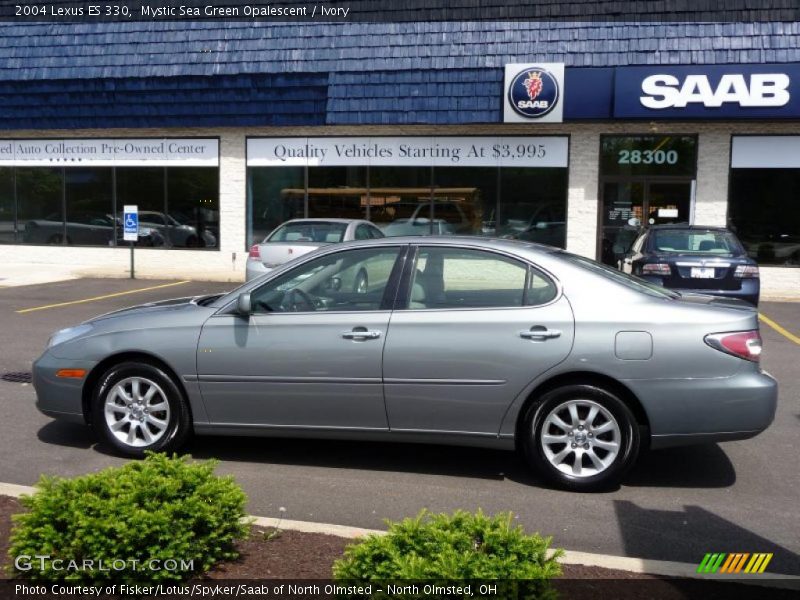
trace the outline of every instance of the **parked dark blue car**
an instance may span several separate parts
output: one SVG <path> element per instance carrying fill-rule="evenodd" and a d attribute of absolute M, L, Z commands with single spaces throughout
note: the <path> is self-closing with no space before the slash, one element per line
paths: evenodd
<path fill-rule="evenodd" d="M 667 288 L 682 292 L 707 294 L 741 299 L 757 306 L 760 292 L 759 268 L 756 262 L 748 256 L 743 246 L 732 232 L 724 228 L 673 224 L 651 226 L 641 231 L 618 265 L 622 270 Z"/>

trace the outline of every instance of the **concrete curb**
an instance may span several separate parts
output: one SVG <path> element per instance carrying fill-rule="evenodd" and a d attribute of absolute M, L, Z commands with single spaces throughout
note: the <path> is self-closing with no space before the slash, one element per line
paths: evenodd
<path fill-rule="evenodd" d="M 646 559 L 572 551 L 566 551 L 561 560 L 562 564 L 590 566 L 667 577 L 694 578 L 708 580 L 723 580 L 729 582 L 800 590 L 800 576 L 794 576 L 771 573 L 764 573 L 755 578 L 744 578 L 740 575 L 732 574 L 697 574 L 697 564 Z M 385 535 L 385 530 L 368 529 L 341 525 L 283 519 L 279 518 L 251 516 L 253 524 L 260 527 L 330 535 L 350 539 L 354 539 L 370 535 Z M 16 498 L 24 494 L 31 494 L 36 491 L 33 487 L 4 483 L 0 483 L 0 494 Z"/>

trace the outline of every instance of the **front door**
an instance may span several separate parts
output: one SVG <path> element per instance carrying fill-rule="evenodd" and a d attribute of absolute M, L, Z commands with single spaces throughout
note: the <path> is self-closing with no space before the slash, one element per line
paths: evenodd
<path fill-rule="evenodd" d="M 414 268 L 409 272 L 411 282 L 404 309 L 394 311 L 384 353 L 385 394 L 390 427 L 394 431 L 434 431 L 497 435 L 506 410 L 529 382 L 566 358 L 570 351 L 574 334 L 574 322 L 572 312 L 565 298 L 559 297 L 555 283 L 541 272 L 513 258 L 483 250 L 430 246 L 419 248 Z"/>
<path fill-rule="evenodd" d="M 253 314 L 248 318 L 235 314 L 221 314 L 209 319 L 202 329 L 197 352 L 198 377 L 211 424 L 249 424 L 265 426 L 329 429 L 342 427 L 371 430 L 386 430 L 387 424 L 382 382 L 382 353 L 388 330 L 392 297 L 389 280 L 402 246 L 340 251 L 307 262 L 265 283 L 251 293 Z"/>

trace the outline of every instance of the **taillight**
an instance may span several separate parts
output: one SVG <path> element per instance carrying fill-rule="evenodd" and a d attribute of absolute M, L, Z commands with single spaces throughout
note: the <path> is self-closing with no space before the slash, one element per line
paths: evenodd
<path fill-rule="evenodd" d="M 734 272 L 734 278 L 759 278 L 759 267 L 755 265 L 738 265 Z"/>
<path fill-rule="evenodd" d="M 671 276 L 671 268 L 669 264 L 665 263 L 653 263 L 642 265 L 642 274 L 644 275 Z"/>
<path fill-rule="evenodd" d="M 260 259 L 260 254 L 259 245 L 257 244 L 253 244 L 255 245 L 252 245 L 249 251 L 248 258 L 251 259 Z"/>
<path fill-rule="evenodd" d="M 709 346 L 726 353 L 754 362 L 758 362 L 762 351 L 762 340 L 758 330 L 752 330 L 750 331 L 710 334 L 704 337 L 705 341 Z"/>

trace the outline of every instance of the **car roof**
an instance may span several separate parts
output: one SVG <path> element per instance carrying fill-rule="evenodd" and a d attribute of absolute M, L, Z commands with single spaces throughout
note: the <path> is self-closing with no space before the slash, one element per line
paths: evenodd
<path fill-rule="evenodd" d="M 303 218 L 299 219 L 292 219 L 281 224 L 282 225 L 298 223 L 323 223 L 321 222 L 338 223 L 347 224 L 359 222 L 369 222 L 362 219 L 355 219 L 333 218 Z"/>
<path fill-rule="evenodd" d="M 423 236 L 391 236 L 377 239 L 348 241 L 340 244 L 336 244 L 336 248 L 363 246 L 408 245 L 406 244 L 421 245 L 463 246 L 467 247 L 493 249 L 505 249 L 513 253 L 529 251 L 546 254 L 563 253 L 562 249 L 556 247 L 538 243 L 512 239 L 491 237 L 474 236 L 439 235 Z"/>
<path fill-rule="evenodd" d="M 646 228 L 650 230 L 659 230 L 663 229 L 674 230 L 702 230 L 726 232 L 731 232 L 726 227 L 714 226 L 692 225 L 688 224 L 661 224 L 657 225 L 651 225 Z"/>

